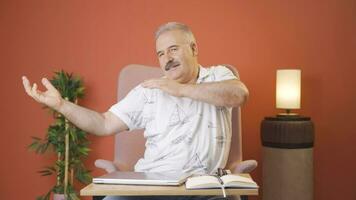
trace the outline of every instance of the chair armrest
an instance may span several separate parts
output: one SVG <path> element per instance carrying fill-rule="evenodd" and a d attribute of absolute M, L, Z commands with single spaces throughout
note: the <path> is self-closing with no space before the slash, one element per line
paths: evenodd
<path fill-rule="evenodd" d="M 246 161 L 236 162 L 230 166 L 232 166 L 231 171 L 232 169 L 232 173 L 249 173 L 253 171 L 257 166 L 257 161 L 255 160 L 244 160 Z"/>
<path fill-rule="evenodd" d="M 97 159 L 95 162 L 95 166 L 97 167 L 105 170 L 109 173 L 116 171 L 117 171 L 117 170 L 113 162 L 111 161 L 101 159 Z"/>

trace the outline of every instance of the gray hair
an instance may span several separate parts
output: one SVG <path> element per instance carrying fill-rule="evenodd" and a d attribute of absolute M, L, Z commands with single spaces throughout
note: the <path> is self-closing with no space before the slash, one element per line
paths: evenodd
<path fill-rule="evenodd" d="M 159 27 L 155 33 L 155 39 L 157 40 L 160 35 L 168 31 L 178 30 L 182 31 L 185 35 L 189 43 L 193 42 L 196 43 L 195 37 L 194 36 L 190 28 L 186 25 L 182 23 L 174 22 L 169 22 L 165 24 L 164 24 Z"/>

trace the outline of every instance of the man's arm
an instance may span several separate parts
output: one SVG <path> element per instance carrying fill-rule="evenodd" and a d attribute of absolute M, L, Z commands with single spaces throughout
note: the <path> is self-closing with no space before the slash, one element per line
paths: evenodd
<path fill-rule="evenodd" d="M 211 102 L 211 104 L 222 106 L 236 107 L 242 105 L 247 101 L 249 93 L 247 87 L 241 81 L 237 80 L 233 80 L 229 81 L 224 81 L 218 82 L 218 84 L 211 83 L 207 83 L 207 84 L 211 84 L 209 88 L 206 89 L 211 91 L 207 92 L 208 95 L 213 94 L 218 95 L 218 97 L 214 96 L 206 97 L 207 99 L 208 100 L 204 102 L 210 103 L 208 102 L 210 99 L 214 99 L 218 103 Z M 237 74 L 239 74 L 237 70 L 233 66 L 229 65 L 223 65 L 227 68 L 237 77 L 240 76 Z M 190 96 L 189 93 L 195 93 L 194 92 L 194 88 L 191 89 L 193 90 L 189 92 L 186 96 Z M 201 96 L 200 97 L 204 98 L 205 93 L 202 93 L 197 95 Z M 204 99 L 201 99 L 197 98 L 197 100 L 204 101 Z M 204 89 L 200 89 L 200 92 L 205 90 Z M 208 86 L 203 84 L 202 86 L 204 87 Z M 199 91 L 196 92 L 199 93 Z M 228 91 L 231 90 L 230 92 Z"/>
<path fill-rule="evenodd" d="M 170 80 L 166 78 L 162 78 L 158 79 L 152 79 L 144 82 L 141 86 L 148 88 L 157 88 L 162 90 L 174 96 L 181 97 L 186 97 L 218 106 L 236 107 L 242 105 L 247 100 L 249 93 L 247 88 L 241 81 L 237 80 L 230 80 L 197 84 L 181 84 L 173 80 Z"/>
<path fill-rule="evenodd" d="M 27 94 L 33 98 L 38 102 L 44 104 L 49 107 L 57 111 L 62 114 L 70 121 L 78 127 L 90 133 L 101 136 L 104 135 L 108 135 L 120 132 L 128 129 L 125 123 L 119 118 L 115 115 L 110 112 L 103 113 L 99 113 L 80 106 L 70 102 L 63 99 L 60 94 L 50 82 L 45 78 L 42 79 L 42 83 L 46 88 L 48 90 L 43 92 L 37 89 L 37 85 L 36 83 L 31 87 L 29 80 L 25 77 L 23 77 L 23 84 Z"/>
<path fill-rule="evenodd" d="M 81 129 L 87 132 L 92 133 L 99 136 L 111 135 L 128 129 L 125 123 L 118 117 L 109 111 L 104 113 L 99 113 L 95 111 L 77 105 L 71 102 L 64 100 L 62 105 L 56 110 L 64 115 L 67 119 Z"/>
<path fill-rule="evenodd" d="M 245 85 L 241 81 L 237 80 L 227 80 L 225 81 L 213 82 L 198 84 L 183 84 L 180 90 L 181 96 L 190 98 L 196 100 L 201 101 L 218 106 L 236 107 L 241 105 L 245 103 L 248 97 L 248 91 Z"/>

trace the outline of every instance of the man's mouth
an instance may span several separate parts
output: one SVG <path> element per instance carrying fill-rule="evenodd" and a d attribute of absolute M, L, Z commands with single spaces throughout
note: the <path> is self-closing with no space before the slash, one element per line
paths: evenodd
<path fill-rule="evenodd" d="M 170 61 L 166 64 L 165 69 L 166 71 L 170 71 L 169 70 L 177 67 L 181 64 L 178 62 Z"/>

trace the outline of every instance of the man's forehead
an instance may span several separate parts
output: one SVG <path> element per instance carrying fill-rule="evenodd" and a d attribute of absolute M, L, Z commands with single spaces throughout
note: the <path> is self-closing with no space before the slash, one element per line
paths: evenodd
<path fill-rule="evenodd" d="M 157 38 L 156 43 L 156 49 L 157 51 L 161 51 L 170 47 L 170 46 L 179 45 L 186 43 L 187 43 L 188 40 L 187 39 L 184 32 L 179 30 L 174 30 L 172 31 L 168 31 L 163 33 Z"/>

